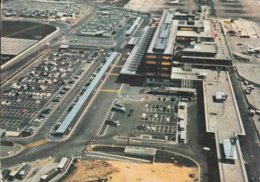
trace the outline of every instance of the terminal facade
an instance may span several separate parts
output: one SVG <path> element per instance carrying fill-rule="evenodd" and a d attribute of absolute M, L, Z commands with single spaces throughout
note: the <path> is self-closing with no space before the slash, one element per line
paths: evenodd
<path fill-rule="evenodd" d="M 201 12 L 187 14 L 179 12 L 173 9 L 164 10 L 158 23 L 149 26 L 147 29 L 153 29 L 153 34 L 149 36 L 148 45 L 146 40 L 146 46 L 139 46 L 143 44 L 143 38 L 140 38 L 132 50 L 127 60 L 127 62 L 121 72 L 121 77 L 128 78 L 124 81 L 128 81 L 139 76 L 139 80 L 144 78 L 147 85 L 151 84 L 158 85 L 168 85 L 170 80 L 173 67 L 186 67 L 183 69 L 191 70 L 191 66 L 199 67 L 203 67 L 207 66 L 212 67 L 211 65 L 223 67 L 231 64 L 230 53 L 224 54 L 220 51 L 222 43 L 218 41 L 226 41 L 218 37 L 222 34 L 220 28 L 217 33 L 215 22 L 207 18 L 207 14 L 202 7 Z M 139 63 L 135 65 L 139 71 L 138 74 L 134 73 L 129 74 L 129 70 L 132 70 L 131 66 L 135 60 L 136 54 L 136 49 L 143 49 L 138 55 L 139 59 Z M 148 32 L 147 30 L 143 36 Z"/>

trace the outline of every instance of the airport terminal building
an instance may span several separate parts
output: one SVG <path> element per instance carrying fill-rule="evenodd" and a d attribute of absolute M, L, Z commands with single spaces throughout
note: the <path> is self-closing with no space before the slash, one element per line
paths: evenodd
<path fill-rule="evenodd" d="M 141 68 L 138 74 L 140 78 L 145 78 L 147 84 L 166 83 L 170 80 L 173 67 L 183 67 L 187 64 L 191 66 L 199 67 L 210 66 L 226 66 L 231 64 L 231 57 L 224 43 L 225 40 L 222 34 L 221 27 L 216 31 L 216 26 L 214 22 L 206 18 L 205 12 L 189 14 L 181 13 L 171 9 L 163 10 L 162 16 L 156 26 L 151 26 L 146 29 L 154 29 L 152 36 L 150 31 L 150 36 L 146 37 L 145 42 L 141 42 L 145 39 L 140 38 L 138 43 L 134 46 L 127 60 L 127 62 L 121 71 L 121 75 L 126 75 L 126 71 L 130 65 L 135 65 L 136 69 Z M 138 64 L 134 63 L 136 61 L 136 57 L 138 57 Z M 136 77 L 135 72 L 131 75 Z M 141 49 L 141 51 L 137 51 Z"/>

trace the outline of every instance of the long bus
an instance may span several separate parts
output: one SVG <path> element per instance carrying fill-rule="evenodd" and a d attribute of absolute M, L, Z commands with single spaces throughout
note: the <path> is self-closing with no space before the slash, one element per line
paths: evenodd
<path fill-rule="evenodd" d="M 61 171 L 64 170 L 65 167 L 68 162 L 69 159 L 67 157 L 63 157 L 60 162 L 57 168 L 59 168 L 57 169 Z"/>
<path fill-rule="evenodd" d="M 186 139 L 186 135 L 185 131 L 180 131 L 179 138 L 179 142 L 181 143 L 185 143 Z"/>

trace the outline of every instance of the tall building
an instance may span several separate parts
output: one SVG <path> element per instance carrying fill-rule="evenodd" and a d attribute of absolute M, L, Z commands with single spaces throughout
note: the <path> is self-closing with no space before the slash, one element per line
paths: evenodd
<path fill-rule="evenodd" d="M 173 63 L 172 63 L 174 56 L 174 44 L 176 36 L 177 28 L 177 24 L 173 20 L 174 13 L 175 12 L 171 11 L 164 10 L 161 18 L 158 24 L 150 44 L 147 50 L 146 54 L 144 58 L 146 76 L 147 79 L 150 79 L 150 81 L 160 80 L 161 81 L 166 78 L 169 78 L 171 74 L 171 68 Z"/>

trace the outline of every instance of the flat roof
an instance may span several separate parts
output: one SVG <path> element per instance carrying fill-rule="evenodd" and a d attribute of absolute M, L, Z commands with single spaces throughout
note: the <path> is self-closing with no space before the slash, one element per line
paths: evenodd
<path fill-rule="evenodd" d="M 177 22 L 173 23 L 173 15 L 174 15 L 173 11 L 165 10 L 164 10 L 160 20 L 157 26 L 151 42 L 148 48 L 147 53 L 158 53 L 169 54 L 173 54 L 173 48 L 175 40 L 177 28 Z"/>
<path fill-rule="evenodd" d="M 203 72 L 207 72 L 208 74 L 207 78 L 203 80 L 204 104 L 206 124 L 206 128 L 207 132 L 215 133 L 216 137 L 217 149 L 217 153 L 218 159 L 222 158 L 221 154 L 220 145 L 224 140 L 233 136 L 241 135 L 245 135 L 243 125 L 240 116 L 233 90 L 228 72 L 222 70 L 219 74 L 217 71 L 209 70 L 203 70 Z M 234 181 L 234 175 L 236 181 L 247 181 L 247 175 L 245 169 L 243 157 L 240 151 L 237 155 L 237 159 L 231 164 L 219 161 L 219 166 L 221 181 Z M 228 96 L 225 102 L 222 103 L 213 101 L 213 97 L 219 89 L 222 91 Z M 239 141 L 237 141 L 236 150 L 241 151 Z M 227 148 L 224 150 L 228 151 L 228 143 L 223 144 Z"/>
<path fill-rule="evenodd" d="M 131 37 L 129 41 L 128 40 L 128 45 L 136 45 L 138 42 L 139 38 L 135 37 Z"/>
<path fill-rule="evenodd" d="M 13 38 L 1 37 L 1 54 L 12 55 L 17 55 L 19 54 L 30 47 L 37 42 L 39 41 L 37 40 L 27 39 Z"/>
<path fill-rule="evenodd" d="M 175 93 L 184 92 L 189 93 L 196 94 L 196 89 L 192 88 L 180 87 L 164 87 L 166 88 L 161 89 L 163 88 L 155 88 L 151 90 L 151 92 L 166 93 Z"/>
<path fill-rule="evenodd" d="M 178 67 L 172 67 L 171 78 L 172 79 L 176 79 L 180 80 L 182 79 L 197 80 L 202 80 L 198 78 L 198 73 L 200 72 L 195 70 L 197 69 L 192 69 L 192 71 L 184 71 L 182 68 Z"/>
<path fill-rule="evenodd" d="M 194 37 L 199 37 L 212 38 L 212 31 L 210 26 L 210 22 L 209 20 L 205 20 L 201 21 L 202 20 L 196 20 L 194 21 L 195 25 L 189 25 L 187 24 L 187 20 L 173 20 L 174 22 L 178 22 L 178 26 L 187 27 L 203 27 L 204 29 L 204 31 L 203 32 L 189 31 L 178 30 L 177 32 L 177 36 Z M 184 22 L 181 22 L 182 21 Z"/>
<path fill-rule="evenodd" d="M 79 112 L 81 108 L 82 108 L 86 101 L 93 92 L 101 78 L 107 70 L 118 54 L 118 52 L 112 52 L 110 56 L 107 60 L 106 62 L 93 80 L 84 93 L 77 102 L 73 108 L 56 131 L 55 133 L 58 134 L 64 134 L 73 121 L 76 116 Z"/>
<path fill-rule="evenodd" d="M 198 33 L 194 31 L 187 31 L 179 30 L 178 29 L 177 34 L 176 36 L 187 37 L 195 37 L 208 38 L 212 38 L 212 35 L 211 34 L 207 34 L 202 32 L 203 33 Z"/>
<path fill-rule="evenodd" d="M 194 47 L 185 48 L 181 51 L 184 52 L 193 52 L 208 53 L 213 53 L 217 54 L 217 46 L 214 44 L 207 44 L 203 43 L 205 44 L 201 43 L 199 44 L 195 43 L 194 46 Z"/>
<path fill-rule="evenodd" d="M 234 135 L 234 133 L 244 135 L 244 129 L 241 120 L 240 115 L 234 95 L 232 86 L 230 82 L 228 72 L 222 71 L 219 74 L 217 71 L 207 70 L 202 71 L 208 73 L 207 77 L 204 81 L 203 85 L 205 92 L 204 98 L 206 103 L 206 110 L 205 114 L 207 115 L 207 130 L 210 132 L 218 132 L 219 140 L 221 141 L 226 138 L 228 138 Z M 214 102 L 213 98 L 219 90 L 225 93 L 228 97 L 224 103 Z"/>
<path fill-rule="evenodd" d="M 126 146 L 124 152 L 128 154 L 137 155 L 155 156 L 156 154 L 156 148 L 138 147 L 140 146 Z"/>
<path fill-rule="evenodd" d="M 142 18 L 141 17 L 137 17 L 134 22 L 130 27 L 129 29 L 125 31 L 126 36 L 127 35 L 130 35 L 134 30 L 140 23 Z"/>
<path fill-rule="evenodd" d="M 154 28 L 152 27 L 148 27 L 148 26 L 144 28 L 142 36 L 131 52 L 126 61 L 123 67 L 120 72 L 120 74 L 127 75 L 136 75 L 137 70 L 138 70 L 145 52 L 146 48 L 148 45 L 154 31 Z"/>
<path fill-rule="evenodd" d="M 245 135 L 243 125 L 240 116 L 230 79 L 228 72 L 222 70 L 219 74 L 216 70 L 200 69 L 193 69 L 190 72 L 184 71 L 180 68 L 172 68 L 172 72 L 171 79 L 180 79 L 201 80 L 203 83 L 204 103 L 206 126 L 206 130 L 211 133 L 215 133 L 218 159 L 222 159 L 220 148 L 220 144 L 225 145 L 227 151 L 229 151 L 228 144 L 221 143 L 232 136 Z M 235 147 L 237 152 L 237 158 L 232 164 L 226 163 L 220 161 L 219 166 L 221 181 L 234 181 L 234 176 L 236 176 L 235 181 L 246 181 L 247 177 L 243 160 L 239 143 L 238 139 Z M 221 91 L 228 95 L 226 101 L 222 103 L 214 102 L 213 98 L 216 94 L 217 91 Z M 207 78 L 203 79 L 198 78 L 199 73 L 207 74 Z"/>

